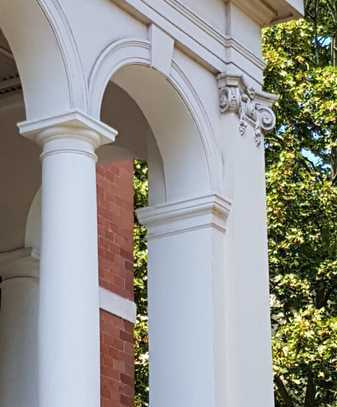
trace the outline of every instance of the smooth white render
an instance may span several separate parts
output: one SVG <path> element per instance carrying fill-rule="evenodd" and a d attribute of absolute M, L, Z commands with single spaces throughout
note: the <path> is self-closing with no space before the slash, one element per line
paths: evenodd
<path fill-rule="evenodd" d="M 0 255 L 0 272 L 2 277 L 1 288 L 0 339 L 0 383 L 1 405 L 8 406 L 24 407 L 37 405 L 37 380 L 38 370 L 36 361 L 38 356 L 37 335 L 38 291 L 38 273 L 39 265 L 37 260 L 32 257 L 30 249 L 23 249 Z"/>
<path fill-rule="evenodd" d="M 2 0 L 0 4 L 0 112 L 2 136 L 0 142 L 0 180 L 3 192 L 0 198 L 0 274 L 3 280 L 0 316 L 0 407 L 100 407 L 99 345 L 99 307 L 133 322 L 136 307 L 98 288 L 97 217 L 95 163 L 135 157 L 148 160 L 150 170 L 150 207 L 139 210 L 138 217 L 149 228 L 150 396 L 151 407 L 274 407 L 273 395 L 266 225 L 263 134 L 274 127 L 275 118 L 271 110 L 275 97 L 262 91 L 264 63 L 261 52 L 261 27 L 302 15 L 302 0 Z M 38 266 L 40 256 L 39 279 L 30 271 Z M 17 135 L 17 122 L 24 137 Z M 42 151 L 40 169 L 38 150 Z M 14 272 L 9 278 L 8 267 Z"/>
<path fill-rule="evenodd" d="M 136 316 L 137 311 L 135 303 L 105 289 L 100 286 L 100 309 L 101 309 L 115 316 L 134 324 L 136 321 Z"/>

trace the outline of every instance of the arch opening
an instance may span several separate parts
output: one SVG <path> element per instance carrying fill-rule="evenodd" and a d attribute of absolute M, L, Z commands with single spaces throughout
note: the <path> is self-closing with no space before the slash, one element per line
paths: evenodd
<path fill-rule="evenodd" d="M 98 152 L 101 164 L 113 161 L 141 159 L 147 162 L 149 171 L 149 206 L 160 206 L 180 202 L 212 194 L 213 189 L 209 164 L 209 158 L 198 123 L 202 119 L 194 116 L 193 109 L 188 100 L 174 85 L 174 79 L 165 77 L 157 71 L 143 64 L 131 64 L 117 70 L 106 88 L 102 103 L 101 120 L 117 130 L 119 134 L 114 145 L 102 147 Z M 165 307 L 165 299 L 159 307 L 155 292 L 157 288 L 161 291 L 164 278 L 159 282 L 157 277 L 168 273 L 165 267 L 159 267 L 158 258 L 172 258 L 173 244 L 169 242 L 159 247 L 148 244 L 149 272 L 136 265 L 135 272 L 135 281 L 142 279 L 149 282 L 148 293 L 150 322 L 149 337 L 155 340 L 150 348 L 150 398 L 155 401 L 160 391 L 162 379 L 158 373 L 158 366 L 161 362 L 158 353 L 166 352 L 165 340 L 157 338 L 161 327 L 155 315 Z M 137 369 L 136 388 L 140 393 L 136 394 L 136 402 L 146 403 L 148 395 L 137 389 L 137 384 L 144 371 L 143 367 Z M 136 241 L 141 240 L 140 246 L 144 246 L 145 238 L 143 229 L 136 225 L 135 230 Z M 181 295 L 177 280 L 171 282 L 172 296 L 176 295 L 179 304 Z M 141 307 L 138 320 L 142 322 L 147 313 L 144 308 L 144 296 L 137 305 Z M 176 314 L 173 308 L 168 324 L 173 323 Z M 138 333 L 143 332 L 144 321 L 136 327 Z M 188 278 L 180 280 L 181 287 L 187 287 Z M 177 276 L 182 272 L 183 262 L 176 268 Z M 136 287 L 136 299 L 140 299 L 140 291 Z M 186 303 L 182 312 L 187 312 L 188 307 Z M 134 262 L 138 264 L 137 254 Z M 144 252 L 138 255 L 144 256 Z"/>
<path fill-rule="evenodd" d="M 27 247 L 26 235 L 26 223 L 32 202 L 41 182 L 40 155 L 40 148 L 23 137 L 18 136 L 17 123 L 26 119 L 26 112 L 22 89 L 22 85 L 17 65 L 17 60 L 3 32 L 0 28 L 0 121 L 1 125 L 0 138 L 0 183 L 1 187 L 0 202 L 0 358 L 0 404 L 5 407 L 15 405 L 37 405 L 37 338 L 38 284 L 35 278 L 38 273 L 38 262 L 33 258 L 30 243 Z"/>
<path fill-rule="evenodd" d="M 20 78 L 15 57 L 4 33 L 0 29 L 0 112 L 1 134 L 0 165 L 0 183 L 2 187 L 2 192 L 0 196 L 0 222 L 1 226 L 0 241 L 0 253 L 23 248 L 25 244 L 26 221 L 31 204 L 41 182 L 41 175 L 39 155 L 39 147 L 22 137 L 18 136 L 17 127 L 18 122 L 25 120 L 26 114 Z"/>
<path fill-rule="evenodd" d="M 129 65 L 117 71 L 108 86 L 102 104 L 102 120 L 119 131 L 116 145 L 101 148 L 101 153 L 106 161 L 109 156 L 108 150 L 112 153 L 115 148 L 121 147 L 131 157 L 147 160 L 149 167 L 150 195 L 150 205 L 179 201 L 211 193 L 212 189 L 207 156 L 197 124 L 189 106 L 167 78 L 154 69 L 139 65 Z"/>

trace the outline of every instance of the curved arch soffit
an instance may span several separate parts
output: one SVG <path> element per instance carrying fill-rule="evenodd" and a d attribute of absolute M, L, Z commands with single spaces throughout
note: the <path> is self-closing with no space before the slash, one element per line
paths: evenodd
<path fill-rule="evenodd" d="M 27 119 L 39 118 L 66 111 L 67 109 L 76 108 L 87 112 L 88 102 L 88 95 L 85 77 L 79 51 L 69 22 L 59 0 L 27 0 L 23 3 L 19 0 L 11 0 L 2 3 L 0 7 L 0 26 L 11 47 L 21 78 L 27 115 Z M 30 35 L 28 39 L 26 29 L 16 29 L 21 26 L 35 27 L 29 30 Z M 28 43 L 35 45 L 28 47 Z"/>
<path fill-rule="evenodd" d="M 104 95 L 107 86 L 112 77 L 122 68 L 131 65 L 140 65 L 151 68 L 151 42 L 137 39 L 124 39 L 115 42 L 106 47 L 97 59 L 91 72 L 89 77 L 88 86 L 89 114 L 98 119 L 100 119 L 101 108 Z M 198 131 L 203 147 L 207 165 L 210 188 L 212 192 L 222 195 L 224 189 L 222 183 L 223 166 L 221 153 L 217 145 L 215 134 L 204 105 L 193 85 L 175 59 L 173 59 L 171 73 L 167 78 L 169 82 L 177 92 L 183 101 L 191 116 Z"/>

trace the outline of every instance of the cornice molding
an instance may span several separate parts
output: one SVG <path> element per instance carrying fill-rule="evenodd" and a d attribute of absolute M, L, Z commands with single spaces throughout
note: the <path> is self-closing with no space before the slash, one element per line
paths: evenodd
<path fill-rule="evenodd" d="M 154 23 L 160 26 L 176 41 L 177 45 L 187 49 L 206 64 L 210 70 L 220 72 L 224 69 L 226 64 L 232 63 L 237 65 L 228 52 L 222 52 L 221 47 L 226 51 L 232 49 L 261 71 L 265 69 L 265 62 L 258 56 L 251 52 L 249 48 L 233 37 L 217 28 L 180 0 L 158 0 L 154 2 L 150 0 L 111 0 L 115 3 L 125 9 L 137 19 L 148 24 Z M 224 3 L 231 3 L 240 8 L 251 18 L 258 21 L 261 26 L 291 18 L 302 17 L 301 0 L 224 0 Z M 199 29 L 210 38 L 204 40 L 200 40 L 206 36 L 197 34 Z M 180 16 L 185 19 L 186 24 L 182 24 Z"/>
<path fill-rule="evenodd" d="M 271 108 L 277 97 L 268 93 L 256 90 L 248 84 L 244 77 L 242 76 L 223 73 L 218 76 L 219 100 L 220 113 L 236 113 L 239 117 L 239 129 L 241 136 L 245 135 L 249 125 L 254 128 L 256 145 L 260 146 L 263 140 L 264 133 L 272 131 L 276 123 L 276 118 L 274 113 Z"/>
<path fill-rule="evenodd" d="M 259 0 L 232 0 L 232 3 L 241 9 L 244 13 L 248 15 L 262 26 L 270 25 L 270 22 L 276 19 L 278 14 L 276 9 L 270 6 L 267 2 Z"/>
<path fill-rule="evenodd" d="M 226 224 L 231 208 L 231 204 L 229 200 L 224 199 L 216 194 L 209 195 L 166 204 L 158 205 L 151 207 L 139 209 L 136 213 L 140 223 L 149 228 L 148 239 L 160 238 L 200 229 L 212 227 L 222 232 L 226 232 Z"/>
<path fill-rule="evenodd" d="M 304 12 L 302 7 L 300 7 L 300 2 L 297 1 L 295 5 L 293 0 L 289 1 L 285 0 L 280 1 L 272 0 L 224 0 L 227 2 L 231 2 L 242 10 L 245 14 L 249 16 L 256 21 L 259 25 L 263 26 L 267 26 L 291 19 L 298 18 L 302 17 Z"/>
<path fill-rule="evenodd" d="M 239 41 L 224 33 L 209 23 L 202 17 L 189 7 L 182 3 L 181 0 L 161 0 L 157 3 L 147 0 L 111 0 L 115 3 L 125 8 L 136 18 L 149 24 L 154 23 L 164 28 L 175 40 L 177 45 L 187 49 L 206 64 L 209 70 L 216 72 L 220 72 L 224 69 L 226 64 L 233 63 L 228 56 L 226 50 L 230 49 L 234 50 L 243 57 L 262 71 L 265 67 L 264 61 L 253 53 Z M 209 37 L 208 41 L 199 41 L 204 36 L 194 35 L 194 30 L 200 30 Z M 189 24 L 179 24 L 177 21 L 177 15 L 183 17 Z M 173 11 L 164 13 L 161 9 L 165 4 Z M 159 21 L 165 21 L 165 24 L 159 24 Z"/>
<path fill-rule="evenodd" d="M 226 35 L 216 28 L 210 24 L 203 18 L 187 6 L 183 4 L 180 0 L 164 0 L 165 2 L 194 24 L 196 26 L 207 33 L 211 37 L 226 48 L 232 48 L 244 56 L 256 65 L 262 69 L 266 68 L 263 60 L 259 58 L 255 55 L 246 47 L 233 37 Z"/>
<path fill-rule="evenodd" d="M 180 0 L 164 0 L 165 2 L 194 24 L 197 27 L 202 30 L 224 47 L 228 49 L 232 49 L 236 51 L 258 67 L 259 69 L 264 70 L 265 68 L 265 62 L 260 58 L 255 55 L 246 47 L 242 44 L 236 39 L 228 35 L 226 35 L 216 28 L 210 24 L 208 22 L 187 6 L 183 4 Z"/>

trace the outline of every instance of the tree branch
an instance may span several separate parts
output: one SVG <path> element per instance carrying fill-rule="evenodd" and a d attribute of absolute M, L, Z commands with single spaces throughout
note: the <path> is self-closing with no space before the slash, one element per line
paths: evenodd
<path fill-rule="evenodd" d="M 294 407 L 293 401 L 292 400 L 280 376 L 275 375 L 275 382 L 280 395 L 284 402 L 286 407 Z"/>
<path fill-rule="evenodd" d="M 316 388 L 312 372 L 310 370 L 308 374 L 308 379 L 306 393 L 304 407 L 315 407 L 316 405 L 315 397 L 316 389 Z"/>

